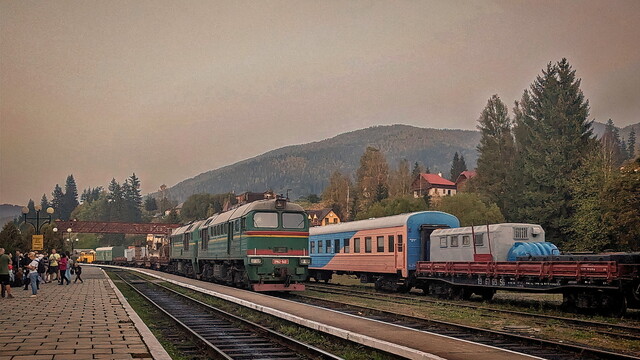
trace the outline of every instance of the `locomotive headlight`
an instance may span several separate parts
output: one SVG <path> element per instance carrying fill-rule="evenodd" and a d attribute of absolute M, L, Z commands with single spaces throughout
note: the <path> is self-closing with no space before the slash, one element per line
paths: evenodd
<path fill-rule="evenodd" d="M 249 263 L 252 265 L 261 265 L 263 263 L 263 259 L 262 258 L 252 257 L 253 258 L 249 258 Z"/>
<path fill-rule="evenodd" d="M 311 258 L 300 258 L 299 263 L 301 265 L 310 265 L 311 263 Z"/>

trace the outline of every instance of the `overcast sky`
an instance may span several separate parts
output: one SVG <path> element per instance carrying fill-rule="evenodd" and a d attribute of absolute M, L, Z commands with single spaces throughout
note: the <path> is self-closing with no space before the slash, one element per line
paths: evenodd
<path fill-rule="evenodd" d="M 582 88 L 591 105 L 590 117 L 602 122 L 610 118 L 619 126 L 640 122 L 640 1 L 295 1 L 0 1 L 0 203 L 25 204 L 31 197 L 38 203 L 44 193 L 49 199 L 56 182 L 63 186 L 68 174 L 73 174 L 80 189 L 105 185 L 113 178 L 122 183 L 134 171 L 141 180 L 143 193 L 155 191 L 163 184 L 171 186 L 186 178 L 287 145 L 320 140 L 348 131 L 376 125 L 401 123 L 423 127 L 472 129 L 489 96 L 497 93 L 510 108 L 547 64 L 566 56 L 582 80 Z"/>

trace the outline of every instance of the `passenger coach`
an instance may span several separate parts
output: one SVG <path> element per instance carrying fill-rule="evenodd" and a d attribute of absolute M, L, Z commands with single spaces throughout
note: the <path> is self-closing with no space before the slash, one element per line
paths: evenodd
<path fill-rule="evenodd" d="M 330 281 L 333 273 L 358 275 L 363 283 L 375 283 L 377 289 L 383 288 L 395 291 L 409 290 L 417 261 L 429 260 L 430 242 L 430 234 L 437 229 L 460 227 L 459 220 L 454 216 L 443 212 L 431 211 L 424 211 L 381 218 L 364 220 L 310 228 L 309 249 L 313 264 L 309 267 L 309 276 L 318 281 Z"/>

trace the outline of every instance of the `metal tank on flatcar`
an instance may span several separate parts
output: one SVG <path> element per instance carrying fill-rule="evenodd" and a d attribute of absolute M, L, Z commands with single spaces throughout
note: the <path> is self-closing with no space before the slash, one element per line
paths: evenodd
<path fill-rule="evenodd" d="M 488 225 L 434 230 L 431 235 L 430 250 L 430 256 L 426 257 L 424 261 L 442 262 L 447 261 L 465 262 L 480 261 L 515 261 L 517 256 L 534 256 L 559 254 L 558 248 L 553 244 L 545 241 L 545 233 L 540 225 L 521 223 L 501 223 Z"/>
<path fill-rule="evenodd" d="M 329 281 L 333 273 L 358 275 L 362 282 L 375 282 L 377 288 L 383 288 L 394 291 L 410 289 L 417 262 L 429 258 L 431 232 L 438 229 L 459 227 L 459 221 L 454 215 L 435 211 L 424 211 L 385 217 L 310 228 L 310 252 L 312 259 L 309 276 L 317 280 Z"/>

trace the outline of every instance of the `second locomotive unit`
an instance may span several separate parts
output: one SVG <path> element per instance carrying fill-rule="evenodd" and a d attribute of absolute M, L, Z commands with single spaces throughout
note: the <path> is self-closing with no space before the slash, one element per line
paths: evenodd
<path fill-rule="evenodd" d="M 204 280 L 218 282 L 259 291 L 304 291 L 304 282 L 307 278 L 308 272 L 307 268 L 311 261 L 307 250 L 309 229 L 308 219 L 302 207 L 296 204 L 290 203 L 284 197 L 273 200 L 265 200 L 252 202 L 202 220 L 192 222 L 174 230 L 170 237 L 170 262 L 166 267 L 166 271 Z"/>

